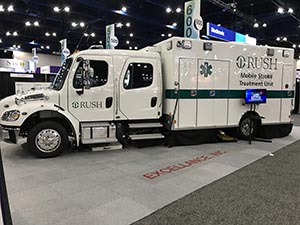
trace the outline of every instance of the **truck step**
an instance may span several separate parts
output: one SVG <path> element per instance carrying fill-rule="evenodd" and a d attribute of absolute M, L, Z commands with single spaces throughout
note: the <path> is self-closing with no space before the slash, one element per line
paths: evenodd
<path fill-rule="evenodd" d="M 164 136 L 160 134 L 136 134 L 134 135 L 129 135 L 130 139 L 133 140 L 142 140 L 157 139 L 164 139 Z"/>
<path fill-rule="evenodd" d="M 135 129 L 138 128 L 159 128 L 163 126 L 162 124 L 158 123 L 131 123 L 133 124 L 129 124 L 129 128 Z"/>

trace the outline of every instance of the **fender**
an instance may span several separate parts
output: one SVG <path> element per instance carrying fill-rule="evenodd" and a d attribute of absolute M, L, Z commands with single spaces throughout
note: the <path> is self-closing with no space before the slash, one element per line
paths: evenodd
<path fill-rule="evenodd" d="M 41 114 L 41 118 L 51 118 L 51 112 L 58 113 L 62 117 L 67 120 L 72 127 L 73 131 L 74 131 L 77 144 L 77 146 L 79 145 L 80 131 L 79 121 L 71 114 L 70 113 L 59 106 L 49 102 L 35 102 L 34 104 L 30 103 L 17 106 L 7 109 L 7 111 L 12 110 L 19 110 L 21 115 L 20 114 L 20 118 L 16 121 L 10 122 L 5 121 L 1 121 L 1 125 L 5 126 L 14 127 L 22 127 L 23 124 L 33 115 L 38 113 Z"/>

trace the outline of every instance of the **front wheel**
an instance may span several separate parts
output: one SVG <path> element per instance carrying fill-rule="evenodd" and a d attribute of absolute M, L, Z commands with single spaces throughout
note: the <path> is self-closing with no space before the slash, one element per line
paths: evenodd
<path fill-rule="evenodd" d="M 49 158 L 58 156 L 67 148 L 68 140 L 68 135 L 66 129 L 60 124 L 56 122 L 52 121 L 45 121 L 38 124 L 30 130 L 27 141 L 29 146 L 30 151 L 36 156 L 40 158 Z"/>

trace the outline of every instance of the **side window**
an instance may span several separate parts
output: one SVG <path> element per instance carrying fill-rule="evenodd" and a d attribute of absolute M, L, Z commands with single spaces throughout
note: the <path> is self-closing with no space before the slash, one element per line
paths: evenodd
<path fill-rule="evenodd" d="M 90 63 L 90 71 L 89 69 L 90 83 L 91 87 L 97 87 L 102 86 L 106 84 L 108 79 L 108 66 L 107 62 L 103 61 L 95 61 L 91 60 Z M 74 88 L 82 88 L 83 84 L 83 62 L 80 62 L 74 76 L 73 85 Z"/>
<path fill-rule="evenodd" d="M 153 67 L 151 64 L 147 63 L 130 63 L 125 74 L 124 80 L 123 81 L 123 85 L 124 89 L 133 89 L 146 87 L 151 86 L 153 79 Z"/>

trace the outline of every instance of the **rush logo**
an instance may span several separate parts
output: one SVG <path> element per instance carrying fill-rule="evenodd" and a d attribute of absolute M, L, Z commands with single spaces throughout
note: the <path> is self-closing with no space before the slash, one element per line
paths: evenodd
<path fill-rule="evenodd" d="M 277 70 L 278 64 L 278 59 L 274 58 L 270 58 L 264 57 L 266 58 L 260 57 L 255 57 L 249 56 L 247 57 L 243 56 L 239 56 L 236 60 L 236 64 L 238 68 L 243 69 L 245 68 L 250 69 L 258 69 L 273 70 Z"/>
<path fill-rule="evenodd" d="M 176 171 L 190 167 L 193 165 L 201 163 L 212 159 L 224 154 L 229 153 L 226 151 L 217 151 L 207 155 L 203 155 L 187 161 L 173 165 L 148 173 L 144 174 L 143 176 L 148 179 L 154 179 L 164 175 L 169 174 Z"/>

